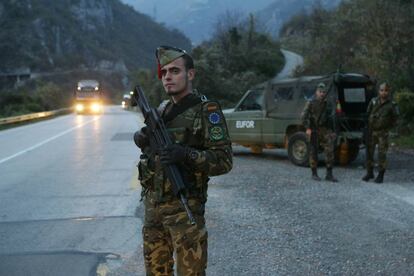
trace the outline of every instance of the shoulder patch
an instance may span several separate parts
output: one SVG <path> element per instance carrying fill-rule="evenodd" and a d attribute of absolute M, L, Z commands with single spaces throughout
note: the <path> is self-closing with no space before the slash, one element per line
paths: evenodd
<path fill-rule="evenodd" d="M 221 115 L 219 113 L 215 112 L 211 112 L 208 116 L 208 119 L 211 124 L 216 124 L 220 123 L 221 119 Z"/>
<path fill-rule="evenodd" d="M 209 129 L 209 135 L 211 140 L 216 141 L 222 140 L 224 137 L 224 129 L 220 126 L 214 126 Z"/>
<path fill-rule="evenodd" d="M 219 109 L 218 104 L 213 102 L 210 102 L 206 104 L 206 108 L 208 112 L 209 111 L 210 112 L 215 111 Z"/>

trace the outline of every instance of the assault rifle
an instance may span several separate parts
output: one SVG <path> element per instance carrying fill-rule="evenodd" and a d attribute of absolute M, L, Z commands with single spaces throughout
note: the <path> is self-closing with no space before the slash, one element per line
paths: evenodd
<path fill-rule="evenodd" d="M 136 103 L 140 109 L 144 118 L 144 122 L 148 128 L 152 149 L 154 152 L 173 144 L 163 120 L 160 115 L 157 109 L 150 107 L 147 99 L 141 87 L 137 85 L 134 91 L 133 96 Z M 195 224 L 195 220 L 189 207 L 187 198 L 185 196 L 185 192 L 187 188 L 177 165 L 173 164 L 163 165 L 163 168 L 168 178 L 172 185 L 175 194 L 181 202 L 188 216 L 190 222 L 193 226 Z"/>

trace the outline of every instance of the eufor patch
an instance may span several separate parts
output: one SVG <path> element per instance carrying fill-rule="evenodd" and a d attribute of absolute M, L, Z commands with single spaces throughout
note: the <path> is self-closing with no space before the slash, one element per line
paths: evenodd
<path fill-rule="evenodd" d="M 210 139 L 213 140 L 220 140 L 224 138 L 224 131 L 222 127 L 218 126 L 213 126 L 215 127 L 210 128 Z"/>
<path fill-rule="evenodd" d="M 213 112 L 209 114 L 208 118 L 210 123 L 214 124 L 218 124 L 220 121 L 221 120 L 221 116 L 216 112 Z"/>

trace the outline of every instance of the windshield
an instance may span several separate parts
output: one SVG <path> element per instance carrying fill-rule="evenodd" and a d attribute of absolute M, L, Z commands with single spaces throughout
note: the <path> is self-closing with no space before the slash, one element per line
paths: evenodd
<path fill-rule="evenodd" d="M 365 88 L 361 87 L 363 88 L 344 88 L 344 101 L 348 103 L 363 103 L 366 101 L 366 97 Z"/>
<path fill-rule="evenodd" d="M 263 108 L 263 91 L 251 91 L 248 95 L 239 106 L 238 105 L 237 111 L 241 111 L 258 110 L 262 110 Z"/>

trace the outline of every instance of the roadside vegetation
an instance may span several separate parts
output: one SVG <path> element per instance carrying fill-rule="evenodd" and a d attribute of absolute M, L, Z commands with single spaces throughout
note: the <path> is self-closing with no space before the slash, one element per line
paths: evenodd
<path fill-rule="evenodd" d="M 398 137 L 391 139 L 392 142 L 400 148 L 405 149 L 414 149 L 414 134 L 411 133 L 411 134 L 402 135 Z"/>
<path fill-rule="evenodd" d="M 69 105 L 68 99 L 64 94 L 61 87 L 51 82 L 39 82 L 33 85 L 36 86 L 34 94 L 28 86 L 17 91 L 9 92 L 4 92 L 0 94 L 0 117 L 8 117 L 21 115 L 31 113 L 46 111 L 61 108 Z"/>

